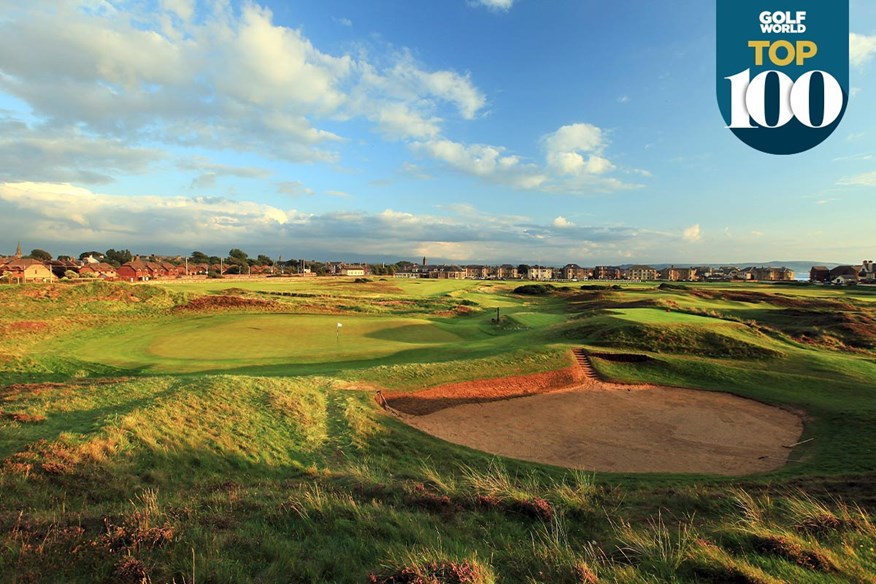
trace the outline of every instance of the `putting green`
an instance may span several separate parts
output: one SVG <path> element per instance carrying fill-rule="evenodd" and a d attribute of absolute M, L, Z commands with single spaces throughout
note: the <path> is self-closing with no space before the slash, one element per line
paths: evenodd
<path fill-rule="evenodd" d="M 94 337 L 76 345 L 76 353 L 80 356 L 99 356 L 102 362 L 121 367 L 188 372 L 258 366 L 262 365 L 319 363 L 376 359 L 411 349 L 433 347 L 459 341 L 460 337 L 425 319 L 347 316 L 269 314 L 240 314 L 236 315 L 214 315 L 143 324 L 120 334 Z"/>

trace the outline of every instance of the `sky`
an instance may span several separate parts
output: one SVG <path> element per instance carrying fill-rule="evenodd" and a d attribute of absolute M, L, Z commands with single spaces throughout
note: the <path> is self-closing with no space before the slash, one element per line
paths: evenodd
<path fill-rule="evenodd" d="M 851 99 L 844 121 L 827 142 L 804 154 L 780 158 L 751 150 L 726 130 L 715 97 L 715 4 L 704 0 L 245 0 L 0 0 L 0 255 L 39 247 L 57 255 L 112 248 L 159 254 L 225 253 L 232 248 L 290 258 L 387 261 L 428 259 L 432 262 L 581 264 L 758 262 L 792 259 L 854 264 L 876 255 L 876 1 L 851 0 Z"/>

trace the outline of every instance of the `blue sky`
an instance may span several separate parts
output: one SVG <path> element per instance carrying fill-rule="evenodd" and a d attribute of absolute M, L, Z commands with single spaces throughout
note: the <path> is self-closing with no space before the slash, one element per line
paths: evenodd
<path fill-rule="evenodd" d="M 232 247 L 287 257 L 447 260 L 465 262 L 627 263 L 810 260 L 853 263 L 876 255 L 872 221 L 876 201 L 876 4 L 868 0 L 851 1 L 852 98 L 843 124 L 829 140 L 809 153 L 779 158 L 751 150 L 726 130 L 715 101 L 715 3 L 701 0 L 552 0 L 234 1 L 180 0 L 0 0 L 0 252 L 41 247 L 57 254 L 124 246 L 143 253 L 227 252 Z"/>

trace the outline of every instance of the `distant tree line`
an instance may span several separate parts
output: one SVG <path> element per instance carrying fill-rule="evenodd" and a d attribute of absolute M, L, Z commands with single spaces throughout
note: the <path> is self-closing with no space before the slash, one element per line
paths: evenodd
<path fill-rule="evenodd" d="M 219 273 L 219 265 L 228 274 L 245 274 L 252 266 L 275 266 L 280 273 L 296 274 L 308 271 L 316 275 L 326 275 L 330 272 L 328 263 L 311 260 L 292 259 L 283 261 L 275 260 L 261 253 L 254 258 L 240 248 L 232 248 L 225 257 L 210 255 L 198 250 L 192 251 L 189 256 L 160 256 L 153 254 L 139 256 L 141 260 L 170 262 L 175 265 L 182 265 L 187 261 L 194 264 L 205 264 L 211 272 Z M 102 262 L 118 267 L 133 260 L 135 256 L 129 249 L 118 250 L 111 248 L 103 252 L 95 250 L 82 251 L 77 258 L 82 261 L 90 257 Z M 410 269 L 414 264 L 408 261 L 401 261 L 391 264 L 366 264 L 371 275 L 393 275 L 397 272 Z M 51 253 L 42 249 L 34 249 L 27 257 L 42 261 L 50 261 L 54 259 Z M 57 256 L 58 261 L 73 261 L 73 257 L 65 255 Z"/>

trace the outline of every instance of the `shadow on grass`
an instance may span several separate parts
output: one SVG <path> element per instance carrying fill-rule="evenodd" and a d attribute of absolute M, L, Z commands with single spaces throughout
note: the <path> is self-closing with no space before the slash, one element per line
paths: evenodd
<path fill-rule="evenodd" d="M 99 432 L 113 418 L 124 416 L 138 409 L 146 407 L 163 398 L 174 394 L 180 389 L 176 383 L 168 389 L 140 398 L 95 408 L 68 412 L 58 411 L 50 412 L 45 421 L 37 423 L 8 424 L 5 428 L 0 426 L 0 459 L 21 451 L 27 445 L 38 440 L 55 441 L 64 433 L 86 435 Z"/>

